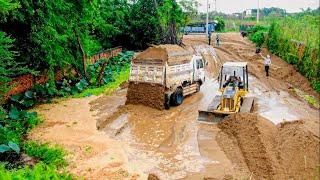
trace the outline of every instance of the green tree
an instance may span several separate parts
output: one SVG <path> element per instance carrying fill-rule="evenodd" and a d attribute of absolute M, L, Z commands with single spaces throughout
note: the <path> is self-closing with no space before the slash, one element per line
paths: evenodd
<path fill-rule="evenodd" d="M 183 14 L 182 9 L 176 1 L 177 0 L 164 0 L 159 8 L 158 7 L 158 12 L 160 17 L 160 21 L 161 25 L 164 30 L 163 34 L 164 40 L 165 43 L 172 44 L 178 44 L 178 38 L 177 34 L 180 27 L 181 27 L 183 18 Z"/>
<path fill-rule="evenodd" d="M 215 30 L 218 31 L 223 31 L 225 28 L 225 22 L 223 18 L 219 16 L 217 16 L 214 18 L 215 24 L 216 22 Z"/>
<path fill-rule="evenodd" d="M 13 0 L 0 0 L 0 12 L 2 15 L 6 15 L 11 11 L 16 9 L 20 6 L 19 3 L 13 2 L 11 1 Z"/>
<path fill-rule="evenodd" d="M 183 26 L 187 25 L 188 24 L 194 19 L 196 19 L 198 12 L 197 8 L 198 10 L 199 5 L 198 1 L 194 0 L 180 0 L 179 3 L 180 7 L 181 6 L 184 16 L 183 22 Z"/>
<path fill-rule="evenodd" d="M 16 52 L 12 50 L 14 41 L 15 40 L 7 36 L 5 32 L 0 31 L 0 104 L 2 104 L 4 99 L 3 98 L 4 96 L 10 88 L 9 82 L 11 81 L 11 76 L 20 71 L 22 71 L 26 70 L 25 68 L 21 68 L 14 60 L 14 58 L 16 54 Z M 6 16 L 9 12 L 14 10 L 20 6 L 18 5 L 20 4 L 11 2 L 11 0 L 0 0 L 0 14 L 2 14 L 2 18 L 0 19 L 4 21 Z"/>
<path fill-rule="evenodd" d="M 161 24 L 160 24 L 157 10 L 157 6 L 159 2 L 155 0 L 137 0 L 137 2 L 132 5 L 129 20 L 128 22 L 129 26 L 127 34 L 133 47 L 133 48 L 138 49 L 146 48 L 148 43 L 153 44 L 159 44 L 161 41 L 162 35 Z"/>

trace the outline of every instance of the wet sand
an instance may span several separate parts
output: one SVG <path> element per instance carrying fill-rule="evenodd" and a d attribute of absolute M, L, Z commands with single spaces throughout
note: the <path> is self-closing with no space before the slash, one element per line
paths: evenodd
<path fill-rule="evenodd" d="M 161 179 L 201 179 L 208 177 L 220 179 L 227 178 L 252 178 L 252 169 L 245 160 L 241 147 L 237 145 L 237 139 L 231 138 L 216 125 L 197 124 L 198 109 L 205 109 L 216 94 L 218 87 L 218 83 L 216 79 L 217 65 L 229 60 L 236 60 L 237 52 L 229 52 L 227 47 L 222 46 L 214 53 L 206 54 L 209 64 L 206 81 L 198 93 L 186 98 L 182 105 L 163 111 L 140 105 L 125 105 L 126 95 L 126 89 L 121 89 L 111 96 L 88 97 L 80 99 L 71 99 L 53 104 L 40 105 L 36 110 L 45 118 L 45 123 L 31 132 L 30 138 L 61 144 L 70 152 L 68 159 L 70 163 L 69 170 L 75 174 L 90 179 L 146 179 L 149 173 L 155 174 Z M 275 124 L 285 121 L 318 119 L 318 111 L 312 108 L 308 104 L 292 94 L 286 87 L 275 89 L 285 83 L 275 77 L 271 80 L 257 74 L 264 72 L 257 67 L 252 69 L 250 81 L 250 93 L 256 97 L 258 106 L 257 113 Z M 249 54 L 255 50 L 252 44 L 231 33 L 229 44 L 234 44 L 233 48 L 246 48 Z M 194 45 L 205 47 L 205 41 L 199 36 L 184 37 L 185 44 L 189 46 Z M 319 137 L 319 133 L 315 127 L 320 127 L 316 120 L 302 126 L 307 130 Z M 222 141 L 227 146 L 221 146 Z M 256 67 L 252 63 L 249 67 Z M 226 43 L 228 37 L 224 37 Z M 278 80 L 278 84 L 272 85 Z"/>

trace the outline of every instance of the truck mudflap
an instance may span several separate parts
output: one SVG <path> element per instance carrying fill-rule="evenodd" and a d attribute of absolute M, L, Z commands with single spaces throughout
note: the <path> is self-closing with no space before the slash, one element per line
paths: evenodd
<path fill-rule="evenodd" d="M 170 94 L 166 93 L 165 93 L 164 97 L 165 95 L 164 100 L 164 106 L 166 110 L 170 109 Z"/>

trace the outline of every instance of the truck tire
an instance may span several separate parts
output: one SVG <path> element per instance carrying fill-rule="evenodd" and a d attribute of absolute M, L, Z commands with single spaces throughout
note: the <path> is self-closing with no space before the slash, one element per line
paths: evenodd
<path fill-rule="evenodd" d="M 183 102 L 184 98 L 182 89 L 178 88 L 180 89 L 175 90 L 177 91 L 173 93 L 171 97 L 172 97 L 172 101 L 175 106 L 179 106 Z"/>

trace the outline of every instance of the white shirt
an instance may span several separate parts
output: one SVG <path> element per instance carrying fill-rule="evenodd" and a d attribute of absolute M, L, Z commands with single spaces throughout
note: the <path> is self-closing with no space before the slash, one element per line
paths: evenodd
<path fill-rule="evenodd" d="M 269 66 L 271 63 L 271 59 L 267 57 L 264 57 L 264 64 L 265 66 Z"/>

